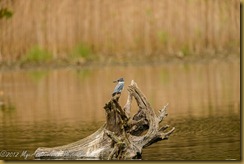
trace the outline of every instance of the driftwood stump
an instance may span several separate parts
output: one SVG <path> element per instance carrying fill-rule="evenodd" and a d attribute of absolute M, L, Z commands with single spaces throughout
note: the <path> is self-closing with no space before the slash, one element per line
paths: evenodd
<path fill-rule="evenodd" d="M 125 159 L 140 159 L 142 156 L 142 149 L 158 141 L 167 139 L 174 130 L 174 128 L 166 132 L 165 131 L 170 125 L 159 127 L 160 122 L 167 116 L 167 111 L 166 113 L 167 104 L 163 109 L 159 110 L 159 114 L 157 116 L 154 111 L 143 94 L 138 87 L 136 83 L 132 79 L 131 85 L 128 86 L 128 90 L 129 94 L 125 106 L 122 108 L 118 102 L 120 95 L 114 95 L 109 102 L 105 104 L 104 108 L 106 112 L 106 123 L 99 129 L 94 133 L 87 137 L 78 141 L 67 145 L 50 148 L 38 148 L 35 152 L 35 158 L 40 159 L 93 159 L 91 158 L 104 160 L 105 159 L 111 160 L 112 159 L 122 160 Z M 132 117 L 130 117 L 131 105 L 133 96 L 136 101 L 139 108 L 137 113 Z"/>

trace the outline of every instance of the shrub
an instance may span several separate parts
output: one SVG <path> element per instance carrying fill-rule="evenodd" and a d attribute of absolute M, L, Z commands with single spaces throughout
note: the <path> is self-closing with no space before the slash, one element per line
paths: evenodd
<path fill-rule="evenodd" d="M 52 54 L 46 50 L 39 48 L 41 47 L 36 46 L 32 48 L 26 53 L 27 54 L 23 56 L 21 60 L 22 63 L 45 63 L 51 61 L 52 57 Z"/>
<path fill-rule="evenodd" d="M 92 51 L 90 47 L 84 44 L 80 44 L 76 46 L 73 51 L 71 56 L 73 60 L 83 60 L 87 61 L 88 60 L 92 60 L 94 56 L 93 55 Z"/>

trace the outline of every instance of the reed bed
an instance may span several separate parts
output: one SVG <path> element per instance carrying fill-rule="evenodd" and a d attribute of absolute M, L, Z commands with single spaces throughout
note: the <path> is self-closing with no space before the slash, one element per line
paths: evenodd
<path fill-rule="evenodd" d="M 118 1 L 110 0 L 12 0 L 0 0 L 0 6 L 6 7 L 14 13 L 10 19 L 0 18 L 0 62 L 14 62 L 23 59 L 35 46 L 48 52 L 52 55 L 52 59 L 70 59 L 78 48 L 78 57 L 85 58 L 90 55 L 94 55 L 99 60 L 106 60 L 110 58 L 120 58 L 118 59 L 152 57 L 159 58 L 169 56 L 202 56 L 206 55 L 227 52 L 240 52 L 240 0 L 120 0 Z"/>

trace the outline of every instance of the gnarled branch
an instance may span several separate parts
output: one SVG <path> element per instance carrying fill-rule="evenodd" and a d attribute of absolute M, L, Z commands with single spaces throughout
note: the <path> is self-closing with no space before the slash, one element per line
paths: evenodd
<path fill-rule="evenodd" d="M 162 121 L 167 115 L 167 108 L 168 104 L 163 107 L 163 109 L 159 110 L 159 114 L 157 116 L 150 104 L 147 100 L 145 96 L 134 81 L 132 80 L 130 85 L 128 87 L 128 95 L 127 102 L 122 109 L 118 101 L 121 94 L 115 96 L 111 98 L 109 102 L 105 104 L 104 108 L 106 112 L 106 123 L 97 131 L 91 135 L 81 140 L 67 145 L 51 148 L 38 148 L 35 153 L 35 158 L 60 158 L 77 159 L 82 158 L 113 159 L 128 159 L 141 158 L 142 149 L 158 141 L 168 139 L 170 135 L 174 132 L 175 128 L 173 127 L 170 131 L 165 132 L 169 125 L 166 125 L 160 128 L 159 129 L 159 125 Z M 132 101 L 134 96 L 138 107 L 139 108 L 136 114 L 132 118 L 130 115 Z"/>

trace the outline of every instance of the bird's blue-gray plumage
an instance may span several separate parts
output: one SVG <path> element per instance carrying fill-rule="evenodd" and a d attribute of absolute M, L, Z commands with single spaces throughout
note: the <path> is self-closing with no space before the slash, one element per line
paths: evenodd
<path fill-rule="evenodd" d="M 117 95 L 115 94 L 121 93 L 122 89 L 123 91 L 124 84 L 124 80 L 125 79 L 121 78 L 113 82 L 118 82 L 115 88 L 114 89 L 112 96 Z"/>

